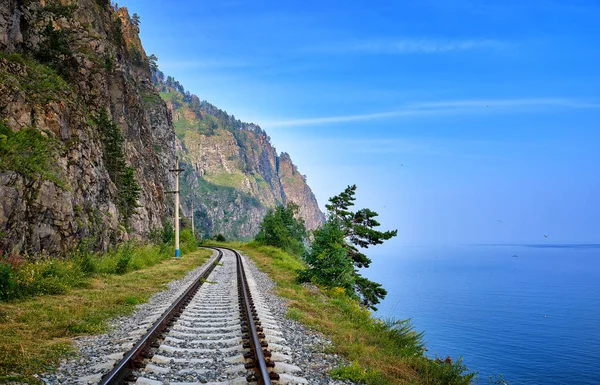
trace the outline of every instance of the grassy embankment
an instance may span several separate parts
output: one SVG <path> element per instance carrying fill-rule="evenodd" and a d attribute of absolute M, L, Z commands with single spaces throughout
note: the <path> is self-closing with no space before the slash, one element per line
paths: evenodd
<path fill-rule="evenodd" d="M 461 361 L 447 362 L 443 360 L 433 360 L 423 356 L 422 334 L 415 332 L 408 321 L 390 321 L 386 322 L 372 318 L 369 311 L 361 307 L 340 288 L 320 289 L 296 283 L 296 270 L 303 267 L 302 261 L 274 247 L 262 246 L 252 243 L 223 243 L 222 245 L 236 248 L 252 258 L 277 284 L 277 294 L 288 300 L 289 306 L 288 316 L 311 328 L 320 331 L 330 338 L 334 344 L 331 352 L 343 356 L 350 364 L 346 366 L 341 366 L 331 371 L 334 377 L 369 384 L 394 384 L 465 385 L 470 384 L 474 376 L 467 371 Z"/>
<path fill-rule="evenodd" d="M 106 320 L 119 315 L 129 314 L 134 311 L 135 305 L 147 301 L 152 294 L 165 289 L 168 282 L 181 278 L 190 270 L 204 263 L 212 253 L 205 249 L 194 251 L 195 245 L 184 247 L 184 255 L 177 260 L 172 257 L 172 250 L 163 246 L 146 245 L 129 247 L 125 246 L 103 256 L 93 255 L 83 257 L 79 255 L 63 260 L 38 260 L 34 262 L 23 262 L 14 268 L 12 299 L 0 303 L 0 383 L 14 382 L 42 383 L 33 375 L 52 370 L 65 357 L 73 351 L 71 338 L 75 336 L 100 333 L 107 330 Z"/>

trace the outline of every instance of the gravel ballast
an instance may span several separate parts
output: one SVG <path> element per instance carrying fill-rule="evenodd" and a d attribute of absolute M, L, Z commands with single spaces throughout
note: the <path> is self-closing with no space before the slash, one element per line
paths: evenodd
<path fill-rule="evenodd" d="M 191 271 L 183 279 L 170 282 L 167 289 L 152 296 L 147 303 L 138 305 L 136 311 L 129 316 L 117 317 L 109 322 L 110 333 L 75 338 L 76 353 L 74 357 L 63 361 L 55 373 L 44 374 L 41 378 L 46 384 L 97 384 L 103 375 L 111 369 L 146 331 L 153 323 L 186 288 L 196 280 L 207 265 L 214 262 L 215 254 L 203 265 Z M 283 338 L 281 344 L 286 346 L 286 354 L 293 358 L 289 364 L 295 366 L 293 377 L 306 379 L 309 384 L 351 384 L 353 383 L 334 380 L 328 375 L 329 370 L 342 362 L 341 357 L 323 352 L 332 343 L 319 333 L 308 329 L 299 323 L 286 317 L 287 310 L 286 301 L 273 293 L 275 283 L 249 259 L 245 258 L 244 264 L 249 277 L 259 298 L 255 298 L 268 313 L 268 317 L 279 326 L 280 334 L 277 338 Z M 195 383 L 232 380 L 232 378 L 213 378 L 205 376 L 196 378 Z M 181 379 L 168 376 L 154 377 L 162 383 Z M 215 367 L 219 366 L 221 352 L 210 358 L 214 363 Z M 198 359 L 198 368 L 207 368 L 207 363 Z M 186 379 L 191 382 L 195 374 L 190 372 Z M 280 363 L 282 370 L 287 363 Z M 157 364 L 155 370 L 160 370 L 160 365 Z M 165 354 L 170 359 L 173 355 Z"/>

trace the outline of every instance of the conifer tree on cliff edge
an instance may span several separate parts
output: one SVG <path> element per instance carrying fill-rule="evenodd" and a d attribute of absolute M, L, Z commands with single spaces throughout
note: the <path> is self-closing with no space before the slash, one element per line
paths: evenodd
<path fill-rule="evenodd" d="M 308 265 L 307 269 L 300 271 L 298 279 L 302 282 L 312 282 L 330 287 L 343 287 L 348 294 L 360 300 L 363 306 L 376 310 L 375 306 L 386 296 L 387 292 L 380 284 L 363 277 L 358 273 L 358 268 L 368 268 L 372 261 L 359 249 L 365 249 L 373 245 L 381 244 L 397 235 L 397 230 L 387 231 L 379 231 L 375 229 L 381 224 L 374 219 L 379 215 L 366 207 L 353 213 L 349 208 L 354 205 L 356 189 L 356 185 L 348 186 L 342 193 L 329 199 L 330 204 L 326 205 L 327 210 L 327 221 L 314 232 L 314 239 L 309 250 L 305 254 L 304 258 Z"/>

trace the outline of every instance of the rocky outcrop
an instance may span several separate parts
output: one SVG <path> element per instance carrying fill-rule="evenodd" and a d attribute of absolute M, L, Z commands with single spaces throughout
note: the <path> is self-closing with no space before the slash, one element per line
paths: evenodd
<path fill-rule="evenodd" d="M 194 95 L 190 95 L 173 79 L 164 80 L 164 75 L 157 74 L 157 86 L 172 113 L 175 128 L 182 145 L 182 165 L 186 169 L 182 181 L 182 198 L 184 214 L 191 218 L 193 204 L 195 220 L 205 237 L 220 233 L 229 238 L 250 239 L 257 233 L 263 217 L 269 208 L 292 202 L 300 206 L 300 214 L 309 230 L 315 229 L 323 222 L 324 217 L 310 188 L 287 154 L 278 155 L 268 136 L 259 126 L 242 122 L 207 102 L 202 102 Z"/>
<path fill-rule="evenodd" d="M 315 210 L 316 199 L 312 191 L 306 182 L 306 177 L 298 172 L 297 168 L 293 163 L 288 153 L 282 153 L 278 160 L 278 174 L 285 202 L 293 202 L 299 206 L 299 214 L 305 221 L 307 228 L 314 229 L 324 222 L 324 216 L 320 210 Z"/>
<path fill-rule="evenodd" d="M 153 86 L 147 59 L 137 35 L 137 27 L 132 24 L 126 9 L 113 10 L 108 1 L 81 0 L 77 1 L 33 1 L 3 0 L 0 15 L 0 116 L 9 128 L 16 131 L 32 127 L 55 139 L 59 148 L 55 157 L 60 184 L 7 169 L 0 170 L 0 249 L 36 254 L 44 251 L 50 254 L 64 253 L 86 238 L 100 250 L 121 239 L 130 236 L 145 238 L 154 229 L 159 229 L 169 214 L 166 191 L 172 189 L 174 179 L 168 171 L 175 159 L 175 136 L 169 112 Z M 119 212 L 119 188 L 107 170 L 102 134 L 94 120 L 105 109 L 110 119 L 116 123 L 123 139 L 124 166 L 133 167 L 140 189 L 139 206 L 125 226 Z"/>
<path fill-rule="evenodd" d="M 157 71 L 152 56 L 147 56 L 138 36 L 139 28 L 131 19 L 126 8 L 115 9 L 108 0 L 0 0 L 0 146 L 7 137 L 3 133 L 35 132 L 51 160 L 46 169 L 21 167 L 18 163 L 28 154 L 0 154 L 0 250 L 33 255 L 43 253 L 54 255 L 64 254 L 84 242 L 98 250 L 105 250 L 121 240 L 133 238 L 147 239 L 152 231 L 161 229 L 173 216 L 173 198 L 166 192 L 174 189 L 173 165 L 178 151 L 182 159 L 182 210 L 185 215 L 192 215 L 205 236 L 222 233 L 231 238 L 246 239 L 253 237 L 268 208 L 291 202 L 297 203 L 308 227 L 313 229 L 324 220 L 314 196 L 287 155 L 278 156 L 265 132 L 255 125 L 243 123 L 219 109 L 186 92 L 180 84 Z M 131 200 L 140 205 L 132 211 Z"/>

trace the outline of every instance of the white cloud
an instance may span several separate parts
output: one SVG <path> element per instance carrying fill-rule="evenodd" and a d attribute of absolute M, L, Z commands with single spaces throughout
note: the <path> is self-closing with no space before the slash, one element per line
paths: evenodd
<path fill-rule="evenodd" d="M 330 44 L 316 47 L 312 50 L 322 53 L 352 53 L 375 54 L 429 54 L 465 51 L 479 49 L 501 49 L 513 45 L 506 42 L 490 39 L 474 39 L 452 40 L 408 38 L 402 38 L 393 40 L 385 40 L 381 39 L 356 41 L 338 44 Z"/>
<path fill-rule="evenodd" d="M 600 109 L 600 104 L 587 102 L 574 99 L 556 98 L 532 98 L 528 99 L 462 100 L 412 103 L 398 109 L 384 112 L 321 117 L 278 120 L 260 120 L 263 127 L 281 127 L 315 125 L 378 120 L 411 116 L 429 116 L 455 114 L 493 113 L 510 111 L 514 112 L 531 110 L 565 108 L 588 109 Z"/>
<path fill-rule="evenodd" d="M 190 60 L 184 59 L 182 60 L 165 60 L 163 61 L 159 60 L 159 65 L 162 70 L 192 69 L 233 68 L 243 68 L 252 66 L 253 64 L 246 61 L 240 60 L 214 59 Z"/>

